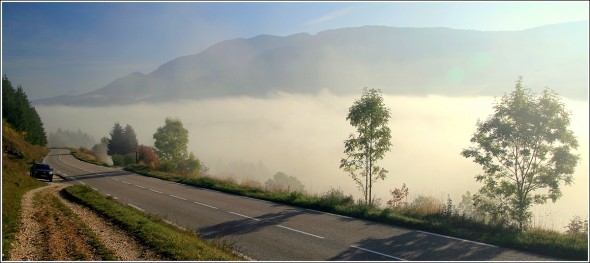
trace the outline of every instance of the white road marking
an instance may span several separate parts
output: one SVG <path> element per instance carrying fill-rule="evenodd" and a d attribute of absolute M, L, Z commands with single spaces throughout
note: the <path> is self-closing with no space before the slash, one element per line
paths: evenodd
<path fill-rule="evenodd" d="M 195 201 L 193 203 L 203 206 L 204 206 L 214 209 L 219 210 L 219 208 L 209 205 Z"/>
<path fill-rule="evenodd" d="M 444 235 L 433 233 L 417 230 L 415 231 L 424 234 L 437 236 L 450 239 L 457 240 L 461 242 L 466 242 L 481 245 L 495 248 L 498 246 L 482 243 L 478 242 L 469 240 L 462 239 Z"/>
<path fill-rule="evenodd" d="M 173 195 L 168 195 L 168 196 L 182 200 L 187 201 L 187 199 Z"/>
<path fill-rule="evenodd" d="M 153 189 L 149 189 L 149 187 L 147 190 L 161 194 L 165 194 L 164 193 Z"/>
<path fill-rule="evenodd" d="M 295 229 L 291 228 L 281 225 L 276 225 L 279 227 L 296 232 L 311 236 L 322 239 L 324 239 L 324 237 L 316 235 L 302 231 Z"/>
<path fill-rule="evenodd" d="M 259 219 L 255 218 L 244 215 L 237 213 L 229 211 L 227 212 L 241 217 L 242 217 L 250 219 L 257 221 L 262 221 Z"/>
<path fill-rule="evenodd" d="M 128 205 L 142 212 L 146 211 L 130 203 L 128 203 Z"/>
<path fill-rule="evenodd" d="M 123 180 L 120 181 L 126 184 L 132 184 Z"/>
<path fill-rule="evenodd" d="M 363 248 L 353 245 L 349 246 L 351 247 L 368 252 L 372 253 L 386 257 L 391 258 L 402 261 L 407 261 L 407 260 L 390 255 L 386 254 L 371 250 Z"/>
<path fill-rule="evenodd" d="M 86 183 L 81 181 L 80 180 L 80 184 L 85 185 L 86 185 Z"/>
<path fill-rule="evenodd" d="M 311 209 L 304 209 L 306 210 L 319 213 L 330 215 L 343 218 L 350 219 L 354 219 L 354 218 L 347 216 L 335 214 L 327 212 L 320 211 Z"/>
<path fill-rule="evenodd" d="M 98 191 L 99 191 L 97 188 L 91 187 L 93 190 Z"/>

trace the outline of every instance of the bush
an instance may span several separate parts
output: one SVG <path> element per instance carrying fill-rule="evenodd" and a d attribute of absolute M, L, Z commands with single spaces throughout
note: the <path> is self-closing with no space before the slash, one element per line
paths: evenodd
<path fill-rule="evenodd" d="M 156 168 L 160 165 L 160 161 L 154 150 L 150 147 L 144 145 L 140 145 L 137 150 L 138 152 L 138 160 L 139 164 L 141 164 L 147 166 L 151 168 Z"/>
<path fill-rule="evenodd" d="M 129 153 L 124 155 L 118 154 L 116 154 L 112 155 L 113 164 L 116 166 L 122 166 L 122 167 L 134 164 L 136 163 L 136 154 L 134 153 Z"/>

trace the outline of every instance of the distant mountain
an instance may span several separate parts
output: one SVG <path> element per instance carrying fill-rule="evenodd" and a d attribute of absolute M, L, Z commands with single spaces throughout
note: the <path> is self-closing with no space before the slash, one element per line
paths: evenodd
<path fill-rule="evenodd" d="M 536 91 L 547 86 L 563 96 L 578 99 L 586 99 L 588 88 L 588 21 L 551 25 L 519 31 L 480 31 L 443 28 L 404 28 L 377 26 L 367 26 L 323 31 L 315 35 L 299 34 L 284 37 L 263 35 L 247 39 L 236 39 L 220 42 L 197 54 L 176 58 L 162 65 L 156 70 L 146 75 L 137 72 L 113 81 L 103 88 L 79 96 L 66 96 L 37 100 L 35 104 L 95 105 L 125 104 L 144 101 L 150 102 L 192 98 L 196 99 L 229 96 L 262 96 L 274 91 L 282 91 L 300 93 L 313 93 L 325 88 L 336 94 L 360 93 L 363 87 L 379 88 L 388 94 L 413 95 L 434 94 L 452 96 L 500 96 L 511 90 L 518 76 L 523 75 L 525 85 Z"/>

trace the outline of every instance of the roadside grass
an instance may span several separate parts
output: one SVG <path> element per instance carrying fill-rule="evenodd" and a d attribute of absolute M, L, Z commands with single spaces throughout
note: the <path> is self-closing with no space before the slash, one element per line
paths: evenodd
<path fill-rule="evenodd" d="M 454 213 L 446 213 L 441 210 L 423 209 L 419 207 L 397 208 L 380 208 L 366 205 L 361 202 L 355 202 L 351 195 L 344 195 L 341 190 L 333 189 L 323 194 L 307 194 L 298 192 L 280 191 L 268 191 L 256 184 L 249 182 L 241 185 L 230 179 L 219 179 L 207 176 L 191 177 L 185 177 L 154 170 L 140 165 L 130 165 L 124 169 L 143 175 L 194 186 L 206 188 L 239 195 L 337 214 L 393 225 L 400 226 L 452 236 L 543 255 L 570 260 L 588 260 L 588 236 L 564 234 L 553 231 L 535 229 L 524 231 L 508 227 L 486 223 Z"/>
<path fill-rule="evenodd" d="M 93 152 L 83 148 L 78 148 L 80 149 L 74 148 L 68 148 L 71 152 L 74 157 L 79 160 L 97 165 L 106 167 L 110 167 L 108 164 L 97 159 Z"/>
<path fill-rule="evenodd" d="M 86 186 L 79 185 L 75 185 L 62 190 L 65 197 L 86 206 L 124 228 L 144 244 L 152 249 L 157 253 L 171 260 L 194 261 L 198 261 L 219 260 L 223 261 L 238 260 L 244 260 L 232 253 L 230 248 L 217 245 L 203 240 L 195 233 L 188 230 L 181 230 L 165 222 L 161 219 L 153 215 L 147 215 L 136 210 L 128 206 L 121 204 L 109 197 L 104 197 L 94 190 Z"/>
<path fill-rule="evenodd" d="M 47 184 L 29 176 L 29 170 L 33 160 L 39 162 L 48 152 L 46 148 L 39 146 L 32 145 L 25 141 L 20 133 L 13 130 L 10 125 L 3 121 L 2 137 L 3 143 L 2 166 L 2 260 L 6 260 L 10 257 L 8 253 L 11 247 L 20 224 L 21 206 L 21 202 L 23 195 L 28 191 L 45 185 Z"/>

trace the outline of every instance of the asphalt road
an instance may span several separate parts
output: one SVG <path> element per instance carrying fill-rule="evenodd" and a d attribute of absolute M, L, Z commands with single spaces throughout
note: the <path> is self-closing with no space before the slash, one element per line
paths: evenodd
<path fill-rule="evenodd" d="M 377 261 L 402 260 L 419 261 L 480 261 L 484 260 L 501 261 L 525 261 L 556 260 L 551 258 L 456 238 L 401 227 L 397 227 L 306 209 L 233 195 L 196 187 L 188 186 L 139 175 L 115 168 L 102 167 L 79 161 L 69 154 L 69 150 L 59 149 L 52 149 L 44 161 L 55 169 L 54 173 L 70 180 L 53 180 L 56 182 L 85 184 L 105 195 L 109 195 L 140 210 L 159 215 L 169 221 L 183 227 L 195 230 L 203 237 L 221 239 L 232 244 L 237 251 L 255 260 L 308 261 L 320 261 L 335 260 L 358 261 L 362 260 Z"/>

